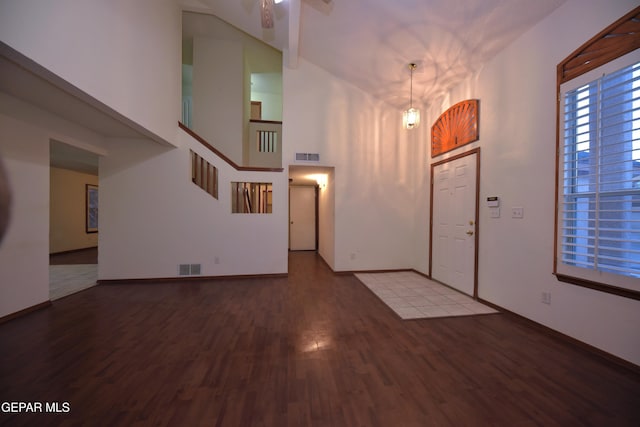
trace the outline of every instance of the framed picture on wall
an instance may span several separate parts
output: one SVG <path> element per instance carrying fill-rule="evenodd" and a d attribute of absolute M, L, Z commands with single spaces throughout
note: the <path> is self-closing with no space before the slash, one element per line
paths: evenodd
<path fill-rule="evenodd" d="M 96 185 L 86 184 L 86 233 L 98 233 L 98 186 Z"/>

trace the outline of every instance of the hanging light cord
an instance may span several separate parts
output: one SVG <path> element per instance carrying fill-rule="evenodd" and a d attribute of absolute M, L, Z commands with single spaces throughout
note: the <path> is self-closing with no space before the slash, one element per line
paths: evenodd
<path fill-rule="evenodd" d="M 416 64 L 414 63 L 410 63 L 409 65 L 411 74 L 410 79 L 410 108 L 412 108 L 412 88 L 413 72 L 416 67 Z"/>

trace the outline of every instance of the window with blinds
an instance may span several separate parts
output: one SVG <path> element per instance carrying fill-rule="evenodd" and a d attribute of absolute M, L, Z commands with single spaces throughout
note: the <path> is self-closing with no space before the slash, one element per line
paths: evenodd
<path fill-rule="evenodd" d="M 640 62 L 635 62 L 620 69 L 587 82 L 574 83 L 574 87 L 562 94 L 562 112 L 559 193 L 559 240 L 558 245 L 559 271 L 599 282 L 604 282 L 603 275 L 614 275 L 640 279 Z M 619 286 L 640 290 L 636 282 L 613 283 Z"/>

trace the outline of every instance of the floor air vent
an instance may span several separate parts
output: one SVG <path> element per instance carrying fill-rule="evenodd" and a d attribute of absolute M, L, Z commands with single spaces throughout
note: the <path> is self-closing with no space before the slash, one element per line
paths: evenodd
<path fill-rule="evenodd" d="M 318 162 L 319 162 L 320 158 L 320 157 L 319 153 L 296 153 L 295 156 L 295 160 L 297 161 Z"/>
<path fill-rule="evenodd" d="M 200 275 L 201 273 L 201 264 L 179 264 L 179 276 L 185 276 Z"/>

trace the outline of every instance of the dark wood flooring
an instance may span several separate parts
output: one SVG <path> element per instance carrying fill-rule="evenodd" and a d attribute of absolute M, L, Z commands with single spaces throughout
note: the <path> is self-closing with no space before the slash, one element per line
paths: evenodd
<path fill-rule="evenodd" d="M 97 246 L 92 248 L 89 248 L 65 252 L 50 255 L 49 261 L 50 265 L 67 265 L 90 264 L 98 264 L 98 250 Z"/>
<path fill-rule="evenodd" d="M 289 278 L 237 279 L 197 282 L 113 285 L 101 285 L 55 302 L 49 308 L 0 325 L 0 402 L 68 402 L 70 412 L 54 414 L 0 414 L 0 425 L 5 426 L 311 426 L 640 426 L 640 375 L 614 365 L 503 314 L 410 321 L 401 320 L 352 275 L 334 275 L 314 253 L 292 253 Z"/>

